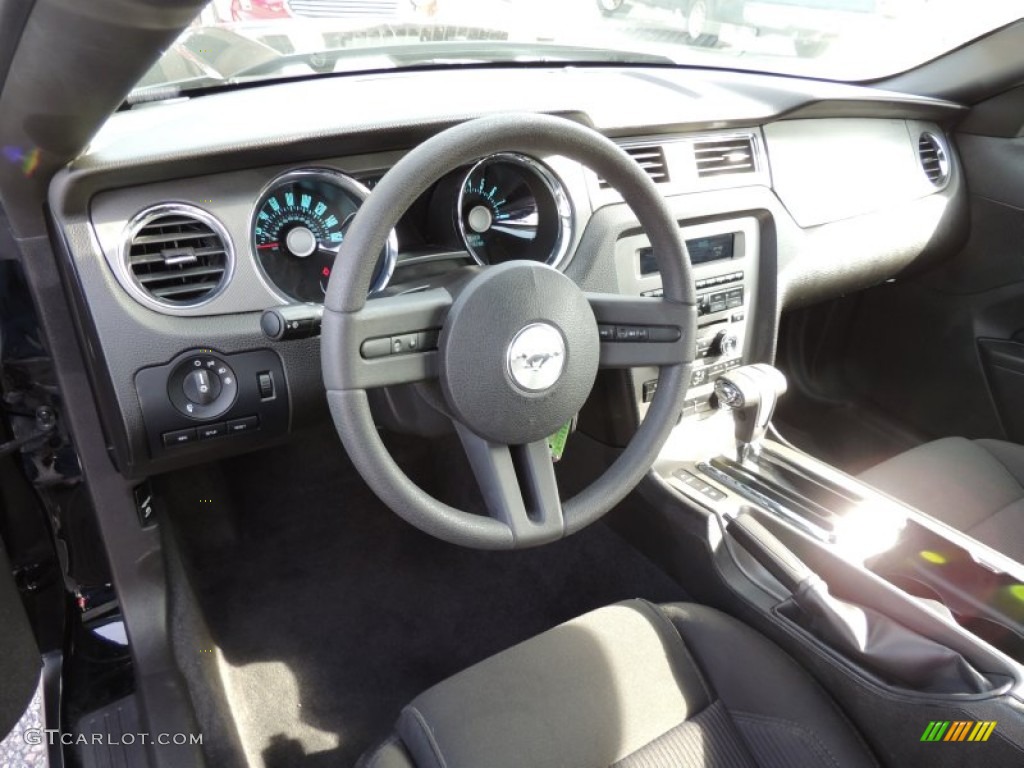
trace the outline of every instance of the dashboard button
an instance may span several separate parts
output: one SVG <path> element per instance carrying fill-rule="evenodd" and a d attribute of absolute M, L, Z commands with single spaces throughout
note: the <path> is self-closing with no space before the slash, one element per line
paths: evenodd
<path fill-rule="evenodd" d="M 657 378 L 643 383 L 642 388 L 642 400 L 644 403 L 648 403 L 652 401 L 657 390 L 658 384 Z"/>
<path fill-rule="evenodd" d="M 258 416 L 250 416 L 227 422 L 227 433 L 233 435 L 258 429 L 260 421 Z"/>
<path fill-rule="evenodd" d="M 164 433 L 162 436 L 163 444 L 168 447 L 189 444 L 197 441 L 197 433 L 195 428 L 191 428 Z"/>
<path fill-rule="evenodd" d="M 257 382 L 260 398 L 264 400 L 269 400 L 275 396 L 275 391 L 273 377 L 270 372 L 265 371 L 257 374 Z"/>
<path fill-rule="evenodd" d="M 207 440 L 222 436 L 227 434 L 227 428 L 224 422 L 198 427 L 197 430 L 199 440 Z"/>

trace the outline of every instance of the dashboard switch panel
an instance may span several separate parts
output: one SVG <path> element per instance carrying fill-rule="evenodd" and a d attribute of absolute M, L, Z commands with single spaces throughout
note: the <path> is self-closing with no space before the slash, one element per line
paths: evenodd
<path fill-rule="evenodd" d="M 240 441 L 259 431 L 260 436 L 272 437 L 287 432 L 290 416 L 283 368 L 279 356 L 270 349 L 227 355 L 204 349 L 186 352 L 164 365 L 145 368 L 136 372 L 135 383 L 141 406 L 150 450 L 153 457 L 194 451 L 199 452 L 236 440 Z"/>

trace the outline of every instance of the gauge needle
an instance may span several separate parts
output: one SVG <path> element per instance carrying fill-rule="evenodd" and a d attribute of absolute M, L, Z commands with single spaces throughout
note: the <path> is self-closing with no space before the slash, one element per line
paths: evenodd
<path fill-rule="evenodd" d="M 257 245 L 257 249 L 279 248 L 279 242 L 269 243 L 261 244 Z"/>

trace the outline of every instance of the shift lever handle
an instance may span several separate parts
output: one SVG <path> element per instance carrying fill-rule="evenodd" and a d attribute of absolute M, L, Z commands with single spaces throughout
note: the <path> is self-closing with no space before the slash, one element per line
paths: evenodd
<path fill-rule="evenodd" d="M 778 369 L 766 364 L 755 364 L 740 367 L 722 375 L 715 381 L 715 391 L 719 408 L 730 410 L 734 413 L 735 434 L 741 460 L 758 452 L 760 443 L 770 422 L 779 397 L 787 390 L 787 379 Z"/>

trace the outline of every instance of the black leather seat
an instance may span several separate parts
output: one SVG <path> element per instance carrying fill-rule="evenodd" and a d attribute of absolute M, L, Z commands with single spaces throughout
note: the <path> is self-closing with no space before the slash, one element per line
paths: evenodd
<path fill-rule="evenodd" d="M 639 600 L 600 609 L 557 627 L 459 673 L 420 695 L 401 712 L 393 737 L 359 761 L 362 768 L 555 768 L 614 766 L 622 768 L 841 768 L 878 765 L 867 746 L 824 690 L 794 660 L 752 629 L 717 611 L 691 603 L 655 606 Z"/>
<path fill-rule="evenodd" d="M 869 469 L 859 476 L 863 481 L 973 537 L 1019 562 L 1024 561 L 1024 446 L 997 440 L 970 440 L 960 437 L 950 437 L 924 444 Z"/>

